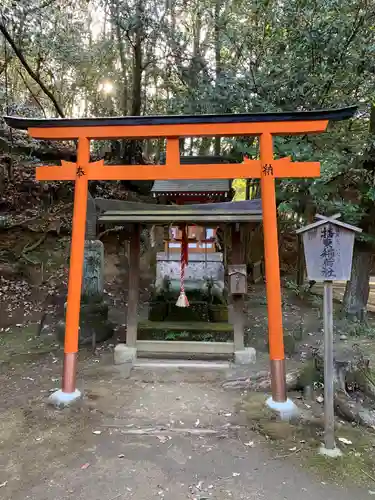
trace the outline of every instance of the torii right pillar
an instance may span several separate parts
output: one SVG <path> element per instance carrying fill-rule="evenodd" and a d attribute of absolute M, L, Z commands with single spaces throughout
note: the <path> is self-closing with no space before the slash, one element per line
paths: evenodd
<path fill-rule="evenodd" d="M 273 138 L 271 133 L 265 132 L 260 135 L 260 166 L 256 165 L 253 160 L 245 160 L 254 172 L 254 177 L 260 177 L 261 187 L 264 240 L 264 247 L 268 325 L 270 363 L 271 373 L 271 385 L 272 395 L 266 403 L 283 417 L 288 418 L 297 411 L 295 404 L 287 398 L 282 316 L 282 306 L 278 241 L 275 178 L 290 177 L 318 177 L 320 173 L 320 164 L 316 162 L 291 162 L 291 158 L 273 159 Z"/>

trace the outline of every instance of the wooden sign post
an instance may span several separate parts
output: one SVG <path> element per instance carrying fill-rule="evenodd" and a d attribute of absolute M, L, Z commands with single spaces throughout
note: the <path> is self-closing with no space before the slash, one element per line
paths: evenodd
<path fill-rule="evenodd" d="M 81 395 L 76 386 L 76 369 L 81 289 L 88 181 L 93 180 L 144 180 L 256 178 L 261 178 L 267 294 L 268 322 L 272 383 L 272 396 L 267 403 L 281 413 L 288 412 L 291 406 L 286 394 L 283 336 L 275 190 L 275 179 L 282 177 L 314 177 L 320 174 L 320 163 L 307 163 L 291 162 L 290 158 L 273 159 L 273 136 L 324 132 L 330 120 L 350 119 L 356 111 L 356 107 L 329 110 L 277 113 L 262 113 L 231 115 L 173 116 L 156 116 L 67 119 L 33 119 L 13 117 L 4 117 L 9 126 L 20 129 L 27 129 L 32 138 L 54 140 L 78 140 L 77 163 L 62 162 L 61 166 L 37 167 L 36 176 L 39 181 L 61 180 L 75 182 L 75 191 L 66 323 L 65 346 L 62 390 L 50 396 L 56 404 L 69 404 Z M 230 137 L 241 136 L 260 136 L 260 160 L 246 160 L 241 164 L 181 164 L 179 142 L 182 137 L 211 137 L 216 136 Z M 141 139 L 165 138 L 166 142 L 166 165 L 104 165 L 104 161 L 90 162 L 90 141 L 116 138 Z"/>
<path fill-rule="evenodd" d="M 334 430 L 334 375 L 333 352 L 333 281 L 345 281 L 350 280 L 355 233 L 363 231 L 356 227 L 337 220 L 341 214 L 336 214 L 330 217 L 316 215 L 318 221 L 314 223 L 297 230 L 297 235 L 302 233 L 308 278 L 310 280 L 324 282 L 324 399 L 325 421 L 325 445 L 321 449 L 322 453 L 329 456 L 338 456 L 340 452 L 335 443 Z"/>

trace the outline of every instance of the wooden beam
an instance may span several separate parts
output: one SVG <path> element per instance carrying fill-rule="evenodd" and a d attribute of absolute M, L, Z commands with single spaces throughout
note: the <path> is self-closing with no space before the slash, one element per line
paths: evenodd
<path fill-rule="evenodd" d="M 232 295 L 233 317 L 234 339 L 235 350 L 240 351 L 244 349 L 244 297 L 241 295 Z M 241 240 L 241 225 L 236 223 L 231 226 L 232 232 L 232 264 L 243 264 L 243 256 Z"/>
<path fill-rule="evenodd" d="M 131 232 L 129 248 L 130 254 L 129 258 L 128 289 L 127 327 L 126 342 L 127 346 L 132 347 L 136 347 L 137 338 L 138 316 L 139 287 L 140 269 L 140 224 L 134 224 Z"/>
<path fill-rule="evenodd" d="M 320 162 L 293 162 L 290 157 L 285 157 L 278 159 L 274 159 L 264 166 L 260 161 L 244 158 L 243 163 L 245 165 L 249 165 L 249 174 L 251 170 L 251 178 L 261 178 L 263 174 L 277 178 L 285 178 L 316 177 L 320 176 Z"/>
<path fill-rule="evenodd" d="M 180 163 L 180 142 L 178 138 L 169 138 L 167 139 L 166 150 L 166 164 L 170 165 L 181 166 Z"/>
<path fill-rule="evenodd" d="M 187 215 L 185 214 L 158 215 L 157 213 L 153 214 L 128 214 L 125 212 L 121 215 L 104 215 L 99 217 L 98 220 L 101 223 L 115 223 L 115 224 L 136 222 L 158 225 L 164 225 L 168 223 L 180 223 L 185 222 L 198 223 L 201 225 L 209 225 L 213 223 L 219 223 L 239 221 L 248 222 L 248 221 L 261 222 L 262 218 L 262 214 L 260 212 L 246 215 L 247 214 L 230 214 L 226 215 L 218 214 L 201 214 L 203 213 Z"/>
<path fill-rule="evenodd" d="M 104 165 L 103 161 L 81 166 L 81 175 L 86 175 L 89 180 L 166 180 L 217 179 L 240 178 L 253 177 L 256 173 L 260 171 L 260 163 L 258 160 L 252 160 L 258 164 L 258 168 L 254 171 L 248 163 L 246 165 L 238 163 L 233 164 L 187 165 L 182 165 L 173 163 L 169 165 Z M 76 165 L 65 161 L 65 166 L 42 166 L 36 168 L 36 177 L 38 181 L 59 180 L 74 180 L 78 174 Z"/>
<path fill-rule="evenodd" d="M 308 120 L 306 121 L 254 122 L 236 123 L 217 123 L 195 124 L 151 125 L 122 125 L 114 126 L 58 127 L 39 127 L 32 127 L 28 129 L 30 135 L 35 138 L 44 139 L 74 139 L 85 137 L 92 139 L 115 139 L 123 137 L 134 138 L 160 138 L 207 137 L 221 136 L 225 137 L 253 135 L 260 135 L 263 133 L 268 133 L 276 135 L 288 135 L 324 132 L 328 125 L 328 120 Z"/>
<path fill-rule="evenodd" d="M 78 176 L 87 176 L 88 180 L 176 180 L 211 179 L 258 178 L 262 177 L 262 169 L 267 170 L 266 175 L 278 178 L 290 178 L 319 177 L 320 173 L 320 162 L 292 162 L 289 157 L 275 160 L 262 167 L 260 160 L 246 160 L 242 163 L 226 164 L 211 164 L 181 165 L 179 159 L 176 155 L 180 153 L 174 148 L 179 141 L 171 139 L 167 157 L 168 164 L 164 165 L 105 165 L 103 160 L 79 166 L 75 163 L 63 161 L 61 166 L 42 166 L 36 168 L 36 177 L 38 181 L 59 180 L 74 180 Z"/>

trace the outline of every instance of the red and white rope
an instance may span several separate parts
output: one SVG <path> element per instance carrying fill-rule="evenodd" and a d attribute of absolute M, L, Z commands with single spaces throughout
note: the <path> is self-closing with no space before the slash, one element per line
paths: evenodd
<path fill-rule="evenodd" d="M 188 243 L 186 231 L 186 227 L 184 227 L 183 232 L 181 243 L 181 251 L 180 274 L 180 293 L 177 301 L 175 306 L 182 307 L 189 307 L 189 302 L 186 296 L 185 291 L 184 285 L 185 275 L 185 268 L 187 264 L 187 254 L 188 246 L 187 248 Z"/>

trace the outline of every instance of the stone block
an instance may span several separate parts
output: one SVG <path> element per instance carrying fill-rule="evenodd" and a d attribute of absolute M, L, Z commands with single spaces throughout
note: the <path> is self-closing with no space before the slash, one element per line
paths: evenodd
<path fill-rule="evenodd" d="M 101 303 L 96 303 L 92 304 L 83 304 L 81 307 L 80 321 L 79 336 L 79 346 L 91 345 L 93 336 L 95 336 L 96 343 L 101 343 L 113 337 L 114 331 L 114 326 L 112 322 L 108 320 L 108 305 Z M 66 324 L 64 320 L 60 320 L 56 327 L 57 337 L 60 342 L 64 342 L 65 334 L 65 328 Z"/>
<path fill-rule="evenodd" d="M 252 282 L 255 283 L 257 283 L 263 280 L 263 274 L 262 265 L 262 261 L 258 261 L 253 263 L 251 271 L 252 278 Z"/>
<path fill-rule="evenodd" d="M 245 365 L 252 364 L 256 362 L 256 349 L 251 347 L 246 347 L 246 348 L 240 351 L 235 351 L 234 355 L 235 363 L 241 365 Z"/>
<path fill-rule="evenodd" d="M 149 310 L 148 319 L 151 321 L 164 321 L 166 318 L 168 314 L 168 303 L 164 301 L 152 301 L 149 305 Z"/>
<path fill-rule="evenodd" d="M 208 306 L 208 310 L 209 320 L 212 322 L 228 322 L 229 317 L 228 312 L 228 306 L 225 304 L 211 304 Z"/>
<path fill-rule="evenodd" d="M 83 297 L 91 297 L 102 296 L 104 287 L 104 244 L 99 240 L 85 240 L 84 260 L 82 290 Z"/>
<path fill-rule="evenodd" d="M 211 278 L 216 281 L 224 284 L 224 269 L 222 253 L 216 252 L 212 253 L 189 253 L 189 262 L 185 270 L 185 278 L 188 283 L 189 279 L 193 282 L 200 282 L 207 278 Z M 157 255 L 156 280 L 156 287 L 160 287 L 165 276 L 167 276 L 172 280 L 179 282 L 180 276 L 180 253 L 170 253 L 169 255 L 164 252 L 159 252 Z"/>
<path fill-rule="evenodd" d="M 119 365 L 127 363 L 134 363 L 137 357 L 137 349 L 134 347 L 129 347 L 125 344 L 117 344 L 114 350 L 114 364 Z"/>
<path fill-rule="evenodd" d="M 266 404 L 269 408 L 279 415 L 282 420 L 290 420 L 297 417 L 299 414 L 299 410 L 292 400 L 288 399 L 284 402 L 274 401 L 271 397 L 267 399 Z"/>

